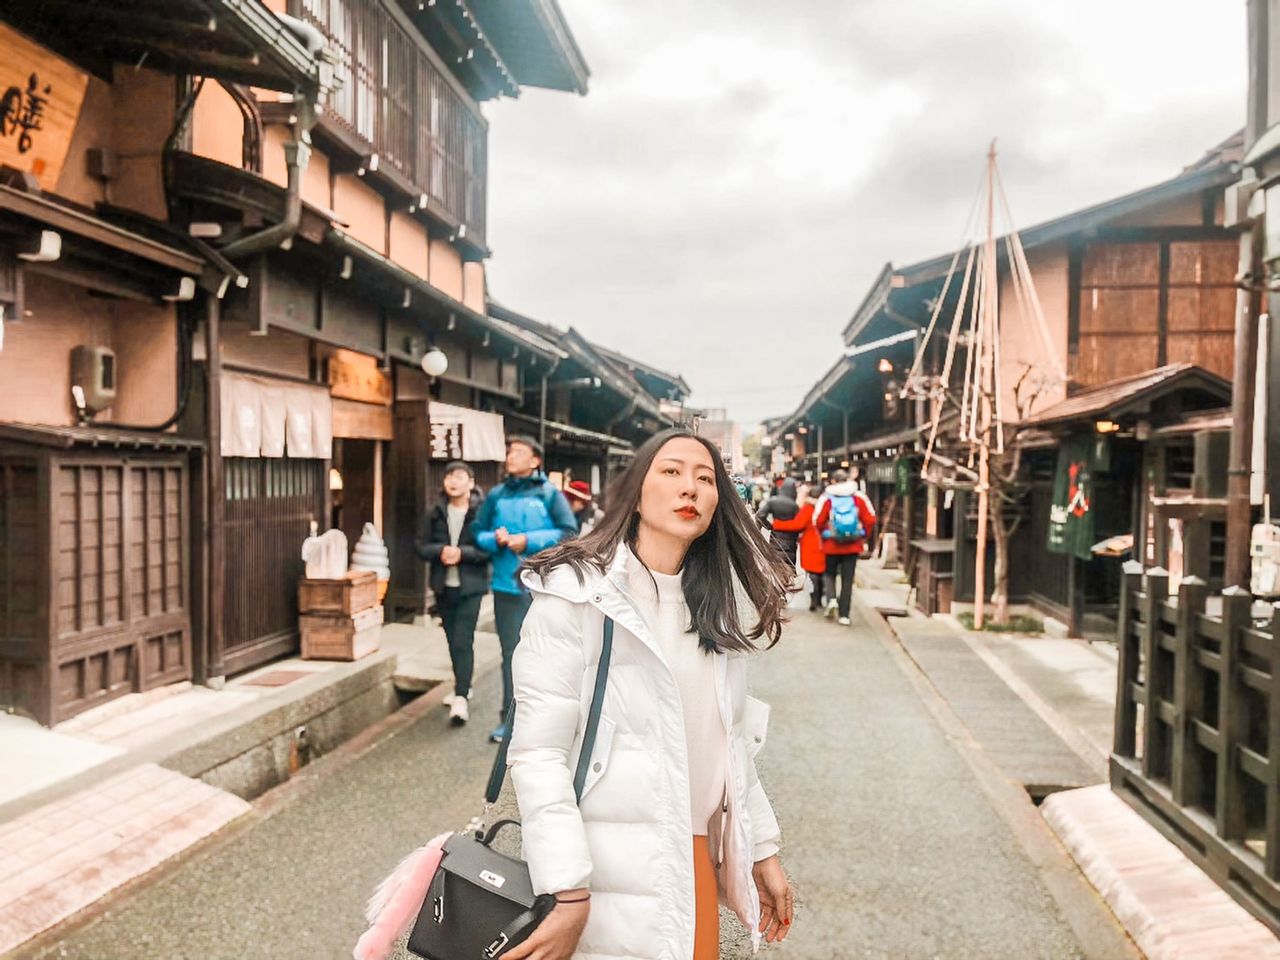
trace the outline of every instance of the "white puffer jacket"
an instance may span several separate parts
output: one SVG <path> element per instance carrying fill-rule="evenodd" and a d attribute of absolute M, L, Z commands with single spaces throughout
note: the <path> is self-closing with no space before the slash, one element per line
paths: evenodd
<path fill-rule="evenodd" d="M 606 575 L 590 573 L 582 584 L 568 567 L 557 568 L 545 580 L 526 570 L 524 579 L 534 596 L 513 661 L 517 712 L 508 760 L 521 814 L 524 853 L 537 894 L 588 887 L 592 894 L 589 919 L 574 960 L 691 960 L 695 923 L 688 761 L 679 691 L 657 643 L 627 585 L 640 561 L 622 547 Z M 768 706 L 746 696 L 746 657 L 717 655 L 716 692 L 726 730 L 729 778 L 726 807 L 711 840 L 722 902 L 733 910 L 759 946 L 760 903 L 752 876 L 753 863 L 777 852 L 778 824 L 756 774 L 754 757 L 765 742 Z M 580 807 L 575 801 L 572 780 L 594 687 L 606 615 L 615 621 L 613 650 L 597 739 Z"/>

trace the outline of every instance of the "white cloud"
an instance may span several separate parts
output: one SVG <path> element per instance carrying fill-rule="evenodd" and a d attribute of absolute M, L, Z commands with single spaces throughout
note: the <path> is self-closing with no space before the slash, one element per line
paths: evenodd
<path fill-rule="evenodd" d="M 990 138 L 998 135 L 1011 205 L 1022 223 L 1032 223 L 1167 178 L 1243 123 L 1245 0 L 1074 0 L 1068 5 L 1029 0 L 697 0 L 652 0 L 631 4 L 560 0 L 594 73 L 587 98 L 530 90 L 518 100 L 491 105 L 490 287 L 499 300 L 685 375 L 703 402 L 723 401 L 744 421 L 790 409 L 835 357 L 839 330 L 885 260 L 903 263 L 948 250 L 959 237 Z"/>

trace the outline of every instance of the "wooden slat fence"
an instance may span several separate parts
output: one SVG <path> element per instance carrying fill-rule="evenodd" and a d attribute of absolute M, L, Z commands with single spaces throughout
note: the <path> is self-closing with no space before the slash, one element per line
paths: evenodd
<path fill-rule="evenodd" d="M 1247 591 L 1230 587 L 1221 594 L 1221 615 L 1207 614 L 1208 586 L 1195 576 L 1183 580 L 1171 598 L 1168 572 L 1131 561 L 1125 568 L 1118 628 L 1118 667 L 1115 736 L 1111 765 L 1111 786 L 1220 885 L 1274 931 L 1280 934 L 1280 662 L 1280 604 L 1261 623 L 1251 619 L 1253 599 Z"/>

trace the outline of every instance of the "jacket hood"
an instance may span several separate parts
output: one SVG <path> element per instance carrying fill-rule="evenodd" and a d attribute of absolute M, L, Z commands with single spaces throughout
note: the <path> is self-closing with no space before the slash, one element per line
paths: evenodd
<path fill-rule="evenodd" d="M 855 481 L 852 480 L 830 485 L 825 488 L 824 493 L 827 497 L 838 496 L 851 496 L 860 492 Z"/>
<path fill-rule="evenodd" d="M 793 500 L 797 499 L 797 482 L 793 479 L 787 477 L 782 483 L 778 492 L 777 496 Z"/>
<path fill-rule="evenodd" d="M 610 599 L 619 598 L 626 612 L 635 613 L 638 596 L 634 585 L 636 576 L 643 577 L 646 567 L 627 545 L 620 545 L 605 572 L 589 567 L 583 571 L 581 581 L 571 564 L 561 564 L 543 576 L 528 568 L 521 569 L 520 580 L 533 594 L 543 593 L 555 596 L 573 603 L 592 603 L 636 633 L 640 633 L 624 620 L 625 613 Z M 737 576 L 733 575 L 734 598 L 739 612 L 739 621 L 745 634 L 754 628 L 759 618 L 757 609 Z M 749 655 L 735 651 L 725 651 L 729 657 Z"/>

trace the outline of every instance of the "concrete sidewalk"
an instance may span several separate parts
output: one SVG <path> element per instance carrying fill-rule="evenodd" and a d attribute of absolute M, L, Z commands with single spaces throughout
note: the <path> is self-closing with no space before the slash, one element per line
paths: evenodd
<path fill-rule="evenodd" d="M 953 615 L 929 617 L 906 609 L 885 619 L 899 645 L 1000 773 L 1039 803 L 1045 821 L 1149 960 L 1235 960 L 1239 958 L 1280 958 L 1280 941 L 1201 872 L 1185 855 L 1124 803 L 1107 785 L 1113 726 L 1117 659 L 1113 644 L 1036 635 L 1000 634 L 965 630 Z M 856 601 L 864 615 L 907 604 L 907 587 L 899 571 L 885 570 L 872 560 L 859 565 Z"/>
<path fill-rule="evenodd" d="M 404 700 L 453 681 L 444 632 L 432 622 L 383 625 L 378 651 L 353 663 L 283 659 L 233 679 L 220 690 L 184 683 L 114 700 L 49 730 L 25 718 L 0 714 L 0 850 L 0 956 L 234 822 L 251 809 L 248 801 L 290 778 L 301 768 L 397 710 Z M 493 670 L 501 656 L 496 635 L 476 634 L 476 675 Z"/>

